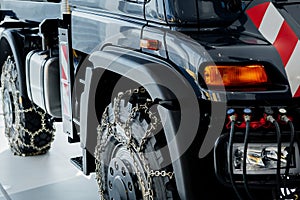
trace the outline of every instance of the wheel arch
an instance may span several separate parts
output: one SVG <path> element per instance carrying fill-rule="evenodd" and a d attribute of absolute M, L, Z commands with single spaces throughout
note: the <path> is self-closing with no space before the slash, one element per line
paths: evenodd
<path fill-rule="evenodd" d="M 19 39 L 15 31 L 16 30 L 12 30 L 8 29 L 4 31 L 3 30 L 0 40 L 0 64 L 1 70 L 6 58 L 10 54 L 12 54 L 16 63 L 17 70 L 19 75 L 17 80 L 21 83 L 20 86 L 20 92 L 22 96 L 27 96 L 26 80 L 25 73 L 25 59 L 23 53 L 23 44 L 17 40 Z"/>
<path fill-rule="evenodd" d="M 89 141 L 95 141 L 95 136 L 90 136 L 89 124 L 90 122 L 100 117 L 93 110 L 91 107 L 95 92 L 99 92 L 98 85 L 104 80 L 111 80 L 111 76 L 116 81 L 124 77 L 130 82 L 135 83 L 144 87 L 150 95 L 152 99 L 164 100 L 165 101 L 172 100 L 174 96 L 167 87 L 163 85 L 164 81 L 171 81 L 171 83 L 166 83 L 173 85 L 176 83 L 178 88 L 192 88 L 189 83 L 182 74 L 181 74 L 168 63 L 160 59 L 133 51 L 127 52 L 113 52 L 97 51 L 90 55 L 89 60 L 94 66 L 86 68 L 85 85 L 84 92 L 81 97 L 81 104 L 82 104 L 80 117 L 81 121 L 81 146 L 84 148 L 92 148 L 96 143 Z M 181 199 L 191 199 L 191 193 L 188 188 L 190 175 L 187 167 L 183 158 L 177 155 L 181 150 L 180 145 L 175 142 L 169 149 L 171 156 L 178 191 Z M 164 108 L 162 105 L 160 114 L 163 113 L 166 126 L 164 126 L 164 130 L 167 140 L 172 140 L 175 136 L 178 129 L 178 123 L 180 123 L 180 113 L 175 110 Z M 169 73 L 164 76 L 161 75 L 164 73 Z M 102 105 L 102 111 L 106 105 Z M 184 89 L 180 91 L 184 94 Z M 177 81 L 173 79 L 177 77 Z M 192 93 L 196 93 L 193 89 Z M 111 95 L 112 91 L 108 94 Z"/>

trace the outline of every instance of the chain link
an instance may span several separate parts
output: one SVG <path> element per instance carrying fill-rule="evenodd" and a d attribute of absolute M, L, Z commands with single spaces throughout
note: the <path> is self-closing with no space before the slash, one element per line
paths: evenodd
<path fill-rule="evenodd" d="M 132 108 L 127 120 L 123 124 L 120 119 L 121 107 L 121 103 L 122 99 L 126 96 L 130 97 L 134 93 L 144 93 L 145 91 L 142 87 L 141 89 L 129 90 L 123 93 L 118 94 L 117 98 L 115 98 L 113 108 L 114 118 L 113 122 L 109 122 L 108 111 L 108 106 L 102 115 L 101 124 L 97 128 L 97 144 L 95 152 L 96 162 L 96 178 L 99 188 L 100 200 L 104 200 L 104 193 L 105 189 L 103 185 L 103 177 L 101 177 L 101 153 L 104 152 L 105 145 L 109 137 L 112 136 L 120 143 L 126 147 L 129 151 L 132 158 L 137 177 L 141 188 L 144 200 L 154 200 L 154 193 L 152 185 L 152 178 L 161 176 L 162 177 L 167 177 L 172 180 L 174 172 L 159 171 L 155 171 L 151 170 L 150 166 L 145 157 L 143 151 L 147 142 L 160 123 L 158 119 L 154 113 L 150 111 L 149 107 L 154 103 L 150 99 L 144 104 L 139 105 L 138 103 Z M 149 123 L 148 128 L 145 132 L 139 144 L 134 138 L 132 134 L 131 125 L 138 113 L 143 113 L 149 116 L 150 120 L 150 125 Z M 120 134 L 115 130 L 116 124 L 123 128 L 125 136 Z M 143 168 L 145 169 L 146 175 L 144 182 L 142 170 L 138 163 L 137 155 L 138 156 Z M 105 138 L 103 138 L 103 134 L 105 130 L 107 130 L 107 134 Z"/>
<path fill-rule="evenodd" d="M 10 134 L 11 130 L 5 124 L 5 134 L 9 141 L 10 148 L 14 148 L 15 152 L 14 153 L 19 156 L 38 155 L 45 151 L 45 150 L 50 148 L 52 142 L 54 137 L 55 128 L 52 126 L 51 130 L 47 128 L 46 123 L 47 117 L 45 112 L 37 111 L 35 107 L 31 107 L 26 109 L 21 109 L 19 105 L 23 102 L 19 91 L 16 87 L 17 79 L 17 75 L 15 63 L 10 56 L 4 63 L 2 70 L 1 79 L 1 86 L 0 90 L 3 98 L 4 90 L 5 85 L 10 88 L 13 101 L 15 122 L 12 125 L 15 132 L 12 138 Z M 20 116 L 23 114 L 29 113 L 34 112 L 41 116 L 41 128 L 34 132 L 31 131 L 25 128 L 21 121 Z M 51 140 L 52 141 L 41 147 L 37 146 L 34 142 L 34 138 L 42 132 L 46 132 L 51 136 Z M 21 133 L 23 132 L 27 133 L 30 137 L 30 144 L 26 144 L 21 138 Z M 20 145 L 21 146 L 34 149 L 36 152 L 24 154 L 20 149 Z M 5 102 L 2 98 L 2 106 L 4 107 Z"/>
<path fill-rule="evenodd" d="M 98 188 L 99 190 L 100 200 L 105 200 L 104 195 L 104 191 L 101 174 L 101 160 L 98 159 L 102 158 L 100 156 L 100 152 L 102 152 L 105 145 L 101 146 L 102 142 L 102 137 L 105 130 L 105 129 L 109 127 L 108 118 L 108 113 L 107 115 L 108 109 L 106 108 L 102 116 L 101 123 L 102 124 L 97 127 L 97 144 L 95 150 L 96 166 L 95 170 L 96 174 L 96 180 L 98 184 Z M 109 136 L 110 134 L 111 136 L 111 131 L 107 136 L 107 139 L 104 140 L 107 140 Z"/>
<path fill-rule="evenodd" d="M 161 176 L 164 177 L 168 176 L 170 180 L 171 178 L 172 180 L 174 173 L 172 172 L 160 171 L 156 171 L 152 170 L 151 169 L 150 174 L 152 177 L 157 177 Z"/>

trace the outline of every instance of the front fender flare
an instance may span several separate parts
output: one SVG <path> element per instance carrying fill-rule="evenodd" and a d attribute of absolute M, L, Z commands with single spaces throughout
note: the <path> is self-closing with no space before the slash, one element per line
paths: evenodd
<path fill-rule="evenodd" d="M 167 148 L 170 153 L 171 160 L 175 174 L 176 181 L 179 194 L 182 199 L 192 199 L 192 193 L 189 189 L 189 180 L 192 176 L 189 171 L 185 161 L 186 157 L 181 157 L 189 147 L 198 133 L 198 129 L 200 118 L 200 108 L 197 94 L 189 81 L 170 64 L 160 59 L 133 51 L 123 52 L 114 52 L 96 51 L 89 56 L 89 61 L 93 63 L 93 69 L 87 67 L 85 83 L 85 89 L 81 99 L 83 103 L 81 109 L 82 111 L 80 116 L 81 126 L 81 133 L 87 132 L 88 123 L 87 118 L 92 113 L 88 113 L 91 100 L 91 96 L 96 89 L 95 83 L 101 79 L 101 74 L 91 75 L 94 73 L 106 71 L 110 71 L 137 83 L 145 88 L 153 99 L 169 100 L 175 97 L 179 102 L 180 110 L 176 111 L 172 111 L 160 106 L 159 113 L 164 125 L 164 130 L 168 144 Z M 91 77 L 97 77 L 97 80 L 91 80 Z M 96 113 L 93 117 L 96 118 Z"/>

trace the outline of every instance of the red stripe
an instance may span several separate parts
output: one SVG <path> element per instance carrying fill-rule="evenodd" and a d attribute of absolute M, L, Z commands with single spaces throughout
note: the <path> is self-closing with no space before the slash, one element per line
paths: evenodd
<path fill-rule="evenodd" d="M 281 58 L 284 65 L 285 67 L 288 62 L 295 48 L 298 41 L 298 39 L 296 35 L 286 21 L 284 21 L 281 28 L 273 45 L 277 50 L 280 55 Z"/>
<path fill-rule="evenodd" d="M 65 60 L 68 61 L 67 47 L 66 45 L 61 45 L 61 46 Z M 68 62 L 67 61 L 67 63 L 68 63 Z"/>
<path fill-rule="evenodd" d="M 63 44 L 61 46 L 62 52 L 64 57 L 63 58 L 66 62 L 67 64 L 68 62 L 68 61 L 67 46 Z M 65 72 L 64 67 L 65 66 L 61 65 L 61 73 L 62 79 L 67 80 L 67 77 Z M 65 67 L 67 67 L 66 65 Z"/>
<path fill-rule="evenodd" d="M 68 115 L 69 113 L 67 108 L 68 104 L 66 101 L 66 99 L 64 99 L 63 104 L 64 102 L 64 107 L 63 105 L 64 110 L 64 114 Z M 64 93 L 68 94 L 66 95 L 69 96 L 68 93 L 68 85 L 64 83 L 63 86 L 64 84 Z"/>
<path fill-rule="evenodd" d="M 67 80 L 67 77 L 65 72 L 64 67 L 65 66 L 61 65 L 61 78 L 65 80 Z"/>
<path fill-rule="evenodd" d="M 253 7 L 247 10 L 246 12 L 253 22 L 258 29 L 262 21 L 266 11 L 270 3 L 271 2 L 265 2 L 267 3 L 263 3 Z"/>
<path fill-rule="evenodd" d="M 299 86 L 296 92 L 293 97 L 300 97 L 300 86 Z"/>

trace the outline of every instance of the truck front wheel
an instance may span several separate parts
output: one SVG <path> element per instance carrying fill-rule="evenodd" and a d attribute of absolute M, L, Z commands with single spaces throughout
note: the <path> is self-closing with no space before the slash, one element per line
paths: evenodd
<path fill-rule="evenodd" d="M 53 122 L 47 114 L 42 110 L 33 106 L 30 100 L 25 97 L 21 97 L 19 90 L 20 86 L 18 79 L 18 73 L 14 59 L 12 56 L 8 56 L 2 67 L 1 80 L 1 84 L 2 106 L 4 115 L 5 131 L 5 135 L 7 136 L 11 150 L 16 155 L 25 156 L 29 156 L 43 154 L 49 150 L 54 137 L 54 133 Z"/>
<path fill-rule="evenodd" d="M 155 106 L 144 89 L 142 88 L 136 90 L 119 93 L 117 97 L 106 108 L 103 114 L 98 130 L 98 135 L 97 144 L 95 152 L 96 164 L 96 178 L 98 183 L 101 199 L 129 199 L 134 200 L 139 199 L 154 199 L 158 200 L 177 199 L 177 194 L 175 184 L 173 171 L 171 165 L 165 165 L 165 160 L 166 156 L 160 151 L 159 147 L 165 143 L 160 130 L 160 122 L 155 110 Z"/>

